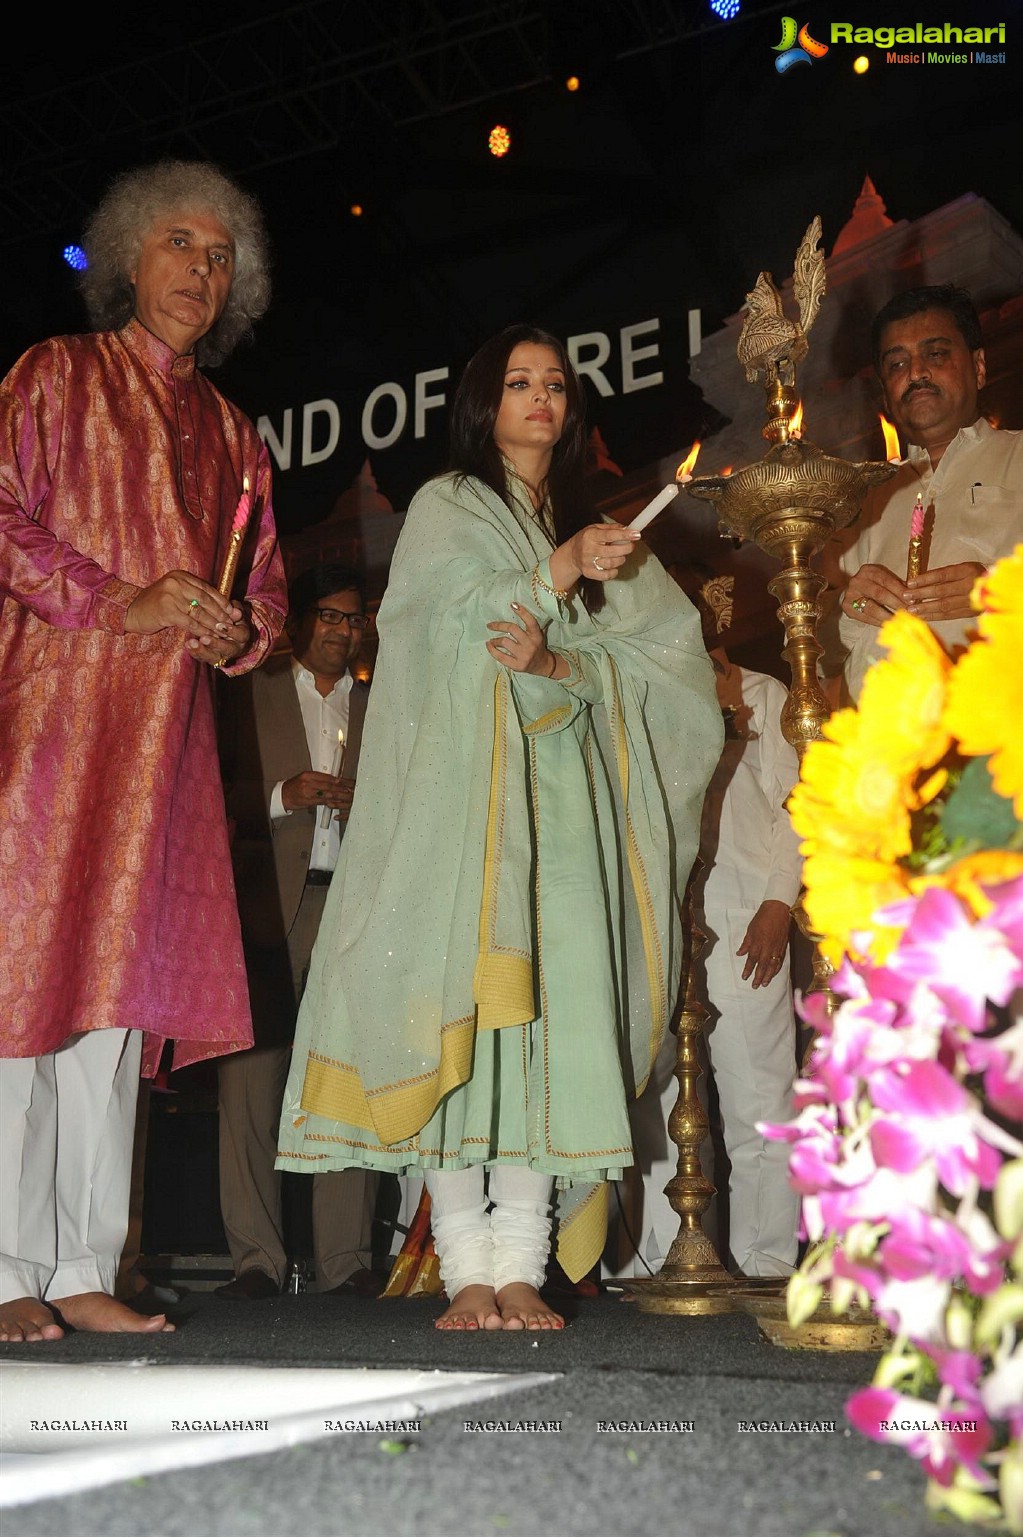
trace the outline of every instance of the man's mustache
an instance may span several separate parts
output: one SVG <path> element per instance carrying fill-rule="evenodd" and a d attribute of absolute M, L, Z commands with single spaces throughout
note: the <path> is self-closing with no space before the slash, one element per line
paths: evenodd
<path fill-rule="evenodd" d="M 938 389 L 931 383 L 924 381 L 918 381 L 910 384 L 907 388 L 902 399 L 905 399 L 915 392 L 924 391 L 931 393 L 938 394 Z"/>

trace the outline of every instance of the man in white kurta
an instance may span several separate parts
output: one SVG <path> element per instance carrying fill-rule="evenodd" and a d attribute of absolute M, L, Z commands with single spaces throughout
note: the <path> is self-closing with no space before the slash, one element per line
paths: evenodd
<path fill-rule="evenodd" d="M 728 1183 L 729 1247 L 734 1267 L 749 1276 L 787 1275 L 795 1267 L 799 1200 L 788 1181 L 788 1146 L 764 1139 L 756 1123 L 788 1121 L 796 1066 L 796 1033 L 788 950 L 791 909 L 801 885 L 801 857 L 785 804 L 798 775 L 798 759 L 779 728 L 787 691 L 775 678 L 733 666 L 720 649 L 711 653 L 728 727 L 722 755 L 705 797 L 701 831 L 700 870 L 694 893 L 694 912 L 708 939 L 697 965 L 705 970 L 708 1044 L 730 1170 Z M 659 1268 L 679 1230 L 679 1220 L 662 1191 L 676 1171 L 677 1151 L 664 1130 L 679 1093 L 674 1073 L 677 1039 L 669 1033 L 648 1086 L 632 1113 L 637 1158 L 643 1171 L 643 1212 L 631 1225 L 639 1260 L 627 1268 L 638 1275 Z"/>
<path fill-rule="evenodd" d="M 981 415 L 977 397 L 987 375 L 979 321 L 967 294 L 949 285 L 900 293 L 881 310 L 874 323 L 874 362 L 884 391 L 885 408 L 901 435 L 906 459 L 891 481 L 869 493 L 859 520 L 831 543 L 823 562 L 838 596 L 837 634 L 824 632 L 827 672 L 845 671 L 843 702 L 857 699 L 867 668 L 884 653 L 878 643 L 880 625 L 902 607 L 923 617 L 947 647 L 962 645 L 974 622 L 968 594 L 977 578 L 1023 538 L 1023 433 L 996 429 Z M 922 575 L 912 580 L 906 578 L 913 511 L 918 502 L 923 511 Z"/>

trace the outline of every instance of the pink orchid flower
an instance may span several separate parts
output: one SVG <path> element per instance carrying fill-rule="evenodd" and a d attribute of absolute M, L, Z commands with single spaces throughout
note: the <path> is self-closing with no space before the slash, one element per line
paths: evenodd
<path fill-rule="evenodd" d="M 991 1428 L 985 1415 L 979 1410 L 950 1403 L 940 1406 L 900 1394 L 893 1390 L 870 1387 L 855 1393 L 846 1405 L 846 1414 L 856 1429 L 873 1440 L 903 1446 L 909 1454 L 920 1462 L 928 1475 L 944 1486 L 950 1485 L 957 1466 L 964 1466 L 983 1488 L 991 1488 L 994 1481 L 980 1462 L 992 1442 Z M 977 1428 L 943 1429 L 948 1426 L 973 1426 Z"/>
<path fill-rule="evenodd" d="M 942 888 L 929 888 L 920 899 L 896 949 L 887 961 L 887 970 L 908 980 L 922 984 L 940 1000 L 954 1020 L 977 1032 L 986 1027 L 989 1000 L 1003 1005 L 1023 980 L 1023 945 L 1013 948 L 1012 939 L 1003 930 L 1000 923 L 1007 922 L 1014 931 L 1017 926 L 1015 892 L 1011 901 L 1007 896 L 988 916 L 974 922 L 959 897 Z M 893 922 L 892 907 L 879 911 L 878 921 Z"/>
<path fill-rule="evenodd" d="M 984 1116 L 975 1098 L 939 1063 L 923 1061 L 902 1066 L 872 1084 L 872 1100 L 881 1113 L 870 1130 L 871 1149 L 879 1165 L 907 1173 L 926 1159 L 933 1159 L 942 1183 L 955 1195 L 964 1194 L 972 1177 L 984 1188 L 992 1188 L 1002 1163 L 997 1148 L 1014 1153 L 1018 1144 Z"/>
<path fill-rule="evenodd" d="M 983 1074 L 984 1099 L 994 1109 L 1013 1122 L 1023 1122 L 1023 1018 L 1019 1018 L 1009 1028 L 994 1038 L 970 1037 L 963 1045 L 964 1057 L 971 1072 Z"/>

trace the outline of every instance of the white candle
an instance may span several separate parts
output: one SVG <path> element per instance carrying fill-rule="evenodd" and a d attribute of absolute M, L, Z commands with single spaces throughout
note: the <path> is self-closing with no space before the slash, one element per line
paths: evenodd
<path fill-rule="evenodd" d="M 336 778 L 340 775 L 344 760 L 345 746 L 344 731 L 339 729 L 338 736 L 338 744 L 334 753 L 331 770 L 331 775 Z M 328 806 L 319 808 L 318 819 L 319 831 L 328 831 L 330 824 L 330 820 L 334 813 L 332 808 Z"/>
<path fill-rule="evenodd" d="M 641 511 L 627 527 L 638 531 L 645 528 L 669 503 L 679 493 L 680 485 L 677 481 L 664 487 Z"/>

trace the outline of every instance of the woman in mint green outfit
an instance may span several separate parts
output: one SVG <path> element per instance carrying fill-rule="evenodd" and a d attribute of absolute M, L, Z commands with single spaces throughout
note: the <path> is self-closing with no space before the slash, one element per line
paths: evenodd
<path fill-rule="evenodd" d="M 458 1329 L 557 1329 L 563 1322 L 539 1297 L 550 1246 L 552 1195 L 556 1194 L 559 1261 L 572 1278 L 585 1274 L 604 1247 L 607 1183 L 633 1161 L 625 1100 L 644 1086 L 675 1002 L 681 958 L 678 900 L 695 854 L 703 794 L 721 747 L 721 719 L 696 611 L 635 534 L 612 522 L 589 522 L 581 489 L 585 447 L 582 389 L 559 341 L 519 325 L 485 343 L 466 369 L 452 408 L 452 472 L 425 485 L 410 505 L 378 619 L 380 644 L 352 814 L 313 953 L 282 1117 L 280 1167 L 308 1172 L 359 1165 L 425 1175 L 441 1272 L 450 1302 L 437 1326 Z"/>

